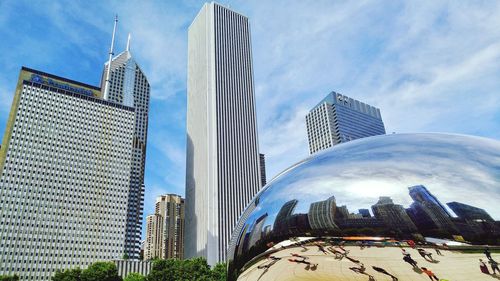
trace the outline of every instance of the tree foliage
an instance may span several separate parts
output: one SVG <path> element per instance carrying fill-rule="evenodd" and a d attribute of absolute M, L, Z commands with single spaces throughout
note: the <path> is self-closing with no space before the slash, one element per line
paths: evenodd
<path fill-rule="evenodd" d="M 122 281 L 122 278 L 118 274 L 116 266 L 113 262 L 96 262 L 91 265 L 86 269 L 82 271 L 78 268 L 61 271 L 57 271 L 51 280 L 54 281 Z"/>
<path fill-rule="evenodd" d="M 204 258 L 193 258 L 195 259 L 183 260 L 171 259 L 155 261 L 151 272 L 147 277 L 146 281 L 226 281 L 226 268 L 225 264 L 217 264 L 212 270 Z"/>
<path fill-rule="evenodd" d="M 19 277 L 18 276 L 14 274 L 14 275 L 10 276 L 12 275 L 0 275 L 0 281 L 18 281 L 19 279 Z"/>
<path fill-rule="evenodd" d="M 51 280 L 54 281 L 80 281 L 81 270 L 80 268 L 76 268 L 74 269 L 70 269 L 62 271 L 58 270 L 52 278 Z"/>
<path fill-rule="evenodd" d="M 227 280 L 227 267 L 226 263 L 217 263 L 212 269 L 212 276 L 213 280 L 221 281 L 226 280 Z"/>
<path fill-rule="evenodd" d="M 122 281 L 122 278 L 118 274 L 116 266 L 113 262 L 95 262 L 86 269 L 82 271 L 81 277 L 81 281 Z"/>
<path fill-rule="evenodd" d="M 122 281 L 146 281 L 146 278 L 142 275 L 138 273 L 131 273 L 126 276 L 126 278 Z"/>
<path fill-rule="evenodd" d="M 227 276 L 226 263 L 220 263 L 211 268 L 204 258 L 196 258 L 192 259 L 186 260 L 171 259 L 154 261 L 152 270 L 149 275 L 145 277 L 137 273 L 130 273 L 123 281 L 225 281 Z M 122 281 L 121 277 L 119 277 L 116 265 L 112 262 L 96 262 L 84 270 L 77 268 L 61 271 L 57 271 L 51 280 L 54 281 Z M 0 281 L 18 281 L 18 279 L 3 279 L 0 275 Z"/>

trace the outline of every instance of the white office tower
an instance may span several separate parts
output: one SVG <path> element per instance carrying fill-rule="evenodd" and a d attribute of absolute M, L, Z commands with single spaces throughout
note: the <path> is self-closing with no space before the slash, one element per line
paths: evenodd
<path fill-rule="evenodd" d="M 150 86 L 145 75 L 132 56 L 130 50 L 130 36 L 129 38 L 126 50 L 119 54 L 111 60 L 111 67 L 109 81 L 109 89 L 107 95 L 103 93 L 107 100 L 135 108 L 136 117 L 135 128 L 133 143 L 132 162 L 129 197 L 125 250 L 129 258 L 139 258 L 140 250 L 142 221 L 145 189 L 144 182 L 148 120 L 150 92 Z M 101 82 L 101 89 L 105 91 L 105 83 L 109 62 L 105 64 Z"/>
<path fill-rule="evenodd" d="M 20 74 L 0 152 L 0 275 L 19 275 L 21 280 L 49 280 L 56 270 L 78 267 L 84 268 L 96 261 L 122 258 L 124 251 L 125 231 L 132 153 L 131 149 L 134 129 L 134 108 L 102 100 L 99 88 L 23 67 Z"/>
<path fill-rule="evenodd" d="M 227 247 L 233 230 L 241 213 L 260 188 L 259 160 L 250 34 L 250 28 L 248 18 L 213 2 L 204 5 L 189 28 L 188 42 L 187 133 L 186 213 L 185 258 L 200 256 L 207 258 L 208 263 L 212 265 L 219 261 L 225 260 Z"/>

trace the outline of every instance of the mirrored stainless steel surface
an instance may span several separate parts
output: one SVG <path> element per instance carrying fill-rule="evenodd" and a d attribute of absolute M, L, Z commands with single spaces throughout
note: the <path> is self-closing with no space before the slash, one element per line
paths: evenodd
<path fill-rule="evenodd" d="M 241 217 L 232 238 L 228 252 L 229 280 L 398 280 L 414 280 L 418 277 L 433 278 L 428 271 L 438 272 L 446 280 L 492 280 L 491 276 L 480 271 L 480 257 L 491 272 L 492 261 L 498 260 L 497 247 L 500 243 L 500 141 L 477 137 L 445 134 L 395 134 L 367 138 L 349 142 L 316 154 L 287 169 L 270 182 L 253 200 Z M 487 244 L 492 253 L 489 257 L 483 253 Z M 409 252 L 410 259 L 406 258 L 405 251 Z"/>

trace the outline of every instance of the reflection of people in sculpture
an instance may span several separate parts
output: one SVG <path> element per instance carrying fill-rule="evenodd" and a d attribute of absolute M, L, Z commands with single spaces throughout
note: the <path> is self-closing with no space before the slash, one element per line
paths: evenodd
<path fill-rule="evenodd" d="M 361 241 L 360 246 L 360 250 L 364 250 L 363 249 L 370 246 L 369 244 L 364 241 Z"/>
<path fill-rule="evenodd" d="M 310 262 L 304 260 L 306 259 L 297 259 L 293 258 L 295 259 L 288 259 L 288 261 L 292 262 L 305 264 L 307 265 L 305 269 L 308 270 L 311 268 L 312 269 L 313 269 L 317 268 L 318 264 L 313 264 Z"/>
<path fill-rule="evenodd" d="M 316 245 L 318 248 L 318 250 L 322 251 L 326 256 L 328 253 L 325 249 L 319 242 L 315 242 L 314 245 Z"/>
<path fill-rule="evenodd" d="M 303 242 L 299 241 L 300 242 L 296 242 L 295 245 L 302 248 L 303 249 L 302 252 L 304 252 L 308 250 L 303 244 Z"/>
<path fill-rule="evenodd" d="M 335 254 L 335 258 L 341 260 L 345 257 L 347 257 L 347 255 L 349 252 L 349 251 L 344 249 L 343 251 L 340 251 L 330 246 L 330 247 L 326 248 L 330 251 L 334 254 Z M 342 247 L 341 249 L 343 249 Z"/>
<path fill-rule="evenodd" d="M 422 257 L 428 261 L 435 261 L 432 257 L 432 253 L 429 252 L 424 250 L 425 249 L 420 248 L 418 249 L 417 250 Z M 428 257 L 429 259 L 426 258 Z"/>
<path fill-rule="evenodd" d="M 484 251 L 484 253 L 488 259 L 489 260 L 491 260 L 492 259 L 491 254 L 491 253 L 488 247 L 486 247 Z"/>
<path fill-rule="evenodd" d="M 412 240 L 408 240 L 407 242 L 410 247 L 414 249 L 415 247 L 415 242 Z"/>
<path fill-rule="evenodd" d="M 432 281 L 434 277 L 434 280 L 439 281 L 439 278 L 430 270 L 424 267 L 421 267 L 421 269 Z"/>
<path fill-rule="evenodd" d="M 371 267 L 376 271 L 389 276 L 391 277 L 393 281 L 397 281 L 399 279 L 393 275 L 389 273 L 384 269 L 379 267 L 373 266 Z"/>
<path fill-rule="evenodd" d="M 402 248 L 403 260 L 408 263 L 414 267 L 417 267 L 417 262 L 411 258 L 411 257 L 410 253 L 409 253 L 405 251 L 407 250 L 403 249 Z"/>
<path fill-rule="evenodd" d="M 487 262 L 489 262 L 492 270 L 492 274 L 496 274 L 496 271 L 499 271 L 500 274 L 500 268 L 499 270 L 498 264 L 495 260 L 491 259 Z"/>
<path fill-rule="evenodd" d="M 443 256 L 443 255 L 437 245 L 435 245 L 434 248 L 437 254 L 438 255 Z"/>
<path fill-rule="evenodd" d="M 369 280 L 374 280 L 374 277 L 371 275 L 367 273 L 366 274 L 366 269 L 363 263 L 359 263 L 359 267 L 350 267 L 349 269 L 357 273 L 362 274 L 369 276 Z"/>
<path fill-rule="evenodd" d="M 352 258 L 346 255 L 345 258 L 349 260 L 354 263 L 360 263 L 360 261 Z"/>
<path fill-rule="evenodd" d="M 267 259 L 272 260 L 268 263 L 263 265 L 260 265 L 256 268 L 263 269 L 263 268 L 267 269 L 269 268 L 280 260 L 281 260 L 281 258 L 269 255 L 268 254 Z"/>
<path fill-rule="evenodd" d="M 303 256 L 300 255 L 295 253 L 291 253 L 292 256 L 294 257 L 301 258 L 305 260 L 305 259 L 309 259 L 309 257 Z"/>
<path fill-rule="evenodd" d="M 257 280 L 260 280 L 263 276 L 263 275 L 267 273 L 270 267 L 272 266 L 280 260 L 281 260 L 281 258 L 269 255 L 267 255 L 267 259 L 269 259 L 272 261 L 268 263 L 263 265 L 257 266 L 258 269 L 264 269 L 264 270 L 260 276 Z"/>
<path fill-rule="evenodd" d="M 479 259 L 479 264 L 481 272 L 485 274 L 490 274 L 489 270 L 485 262 L 481 259 Z"/>

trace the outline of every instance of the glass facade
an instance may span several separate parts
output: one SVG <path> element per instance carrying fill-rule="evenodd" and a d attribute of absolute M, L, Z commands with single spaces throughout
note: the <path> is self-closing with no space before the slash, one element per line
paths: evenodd
<path fill-rule="evenodd" d="M 149 82 L 139 66 L 132 56 L 128 49 L 114 57 L 111 64 L 110 86 L 108 100 L 117 103 L 134 108 L 136 117 L 132 153 L 132 163 L 130 183 L 127 225 L 126 233 L 125 248 L 126 254 L 131 258 L 139 258 L 142 221 L 145 189 L 144 180 L 146 153 L 150 88 Z M 108 65 L 106 64 L 103 71 L 101 84 L 103 90 L 107 71 Z"/>
<path fill-rule="evenodd" d="M 385 128 L 380 113 L 379 109 L 348 97 L 335 92 L 332 92 L 310 111 L 306 117 L 306 121 L 309 144 L 311 154 L 338 144 L 365 137 L 385 134 Z"/>
<path fill-rule="evenodd" d="M 472 136 L 437 134 L 394 134 L 360 139 L 336 146 L 307 158 L 278 175 L 258 194 L 247 208 L 239 221 L 228 251 L 229 263 L 229 280 L 362 280 L 369 277 L 378 280 L 426 280 L 428 269 L 444 280 L 491 280 L 490 276 L 481 272 L 478 267 L 479 258 L 489 265 L 500 258 L 498 253 L 483 254 L 485 248 L 500 249 L 500 209 L 496 207 L 500 201 L 500 142 Z"/>

